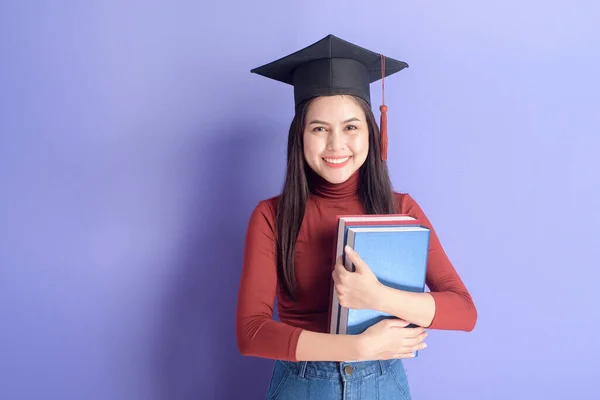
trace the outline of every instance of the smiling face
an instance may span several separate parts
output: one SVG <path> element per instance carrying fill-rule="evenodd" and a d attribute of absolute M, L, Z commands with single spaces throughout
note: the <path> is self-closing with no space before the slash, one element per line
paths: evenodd
<path fill-rule="evenodd" d="M 304 157 L 310 168 L 330 183 L 341 183 L 345 181 L 359 169 L 367 158 L 369 147 L 369 130 L 365 114 L 361 108 L 353 98 L 349 96 L 336 95 L 317 98 L 311 103 L 306 115 L 306 120 L 304 132 Z"/>

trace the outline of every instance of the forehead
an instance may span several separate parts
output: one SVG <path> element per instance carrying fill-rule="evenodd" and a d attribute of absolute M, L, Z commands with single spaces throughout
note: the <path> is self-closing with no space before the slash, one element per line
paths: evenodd
<path fill-rule="evenodd" d="M 314 118 L 332 122 L 341 121 L 355 117 L 364 120 L 365 116 L 362 108 L 358 105 L 357 101 L 350 96 L 337 95 L 333 96 L 324 96 L 314 99 L 311 103 L 307 111 L 307 118 Z"/>

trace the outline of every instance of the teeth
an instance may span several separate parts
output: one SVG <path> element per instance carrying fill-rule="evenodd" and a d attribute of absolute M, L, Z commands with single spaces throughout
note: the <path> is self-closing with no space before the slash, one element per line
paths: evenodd
<path fill-rule="evenodd" d="M 334 159 L 324 158 L 325 161 L 331 163 L 336 164 L 340 164 L 348 160 L 350 158 L 348 157 L 341 159 Z"/>

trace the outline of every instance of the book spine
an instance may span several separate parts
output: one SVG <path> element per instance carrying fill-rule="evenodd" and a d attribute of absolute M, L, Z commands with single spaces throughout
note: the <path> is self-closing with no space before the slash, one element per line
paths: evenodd
<path fill-rule="evenodd" d="M 331 299 L 330 315 L 329 319 L 330 321 L 330 325 L 329 332 L 332 334 L 338 334 L 339 320 L 339 306 L 337 293 L 335 289 L 334 283 L 332 280 L 331 291 Z M 334 251 L 333 267 L 335 267 L 335 263 L 338 257 L 343 254 L 344 242 L 344 238 L 345 224 L 342 218 L 337 217 L 338 225 L 337 239 Z"/>
<path fill-rule="evenodd" d="M 346 334 L 348 326 L 348 319 L 349 309 L 340 305 L 339 306 L 339 315 L 338 332 L 341 334 Z M 350 248 L 354 248 L 355 236 L 352 230 L 345 232 L 346 239 L 346 243 Z M 354 271 L 354 266 L 352 262 L 343 254 L 343 261 L 345 268 L 349 271 Z"/>

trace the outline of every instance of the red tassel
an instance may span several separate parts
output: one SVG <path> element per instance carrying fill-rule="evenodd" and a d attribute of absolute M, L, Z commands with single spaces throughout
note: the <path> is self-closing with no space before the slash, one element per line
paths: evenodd
<path fill-rule="evenodd" d="M 381 113 L 380 128 L 380 132 L 381 150 L 382 160 L 387 161 L 388 146 L 387 123 L 387 105 L 381 105 L 380 108 Z"/>
<path fill-rule="evenodd" d="M 382 104 L 380 107 L 381 114 L 380 125 L 380 135 L 381 153 L 381 157 L 383 161 L 387 161 L 388 145 L 387 122 L 387 112 L 388 108 L 385 104 L 384 91 L 385 65 L 385 57 L 382 55 L 380 55 L 381 60 L 382 80 Z"/>

